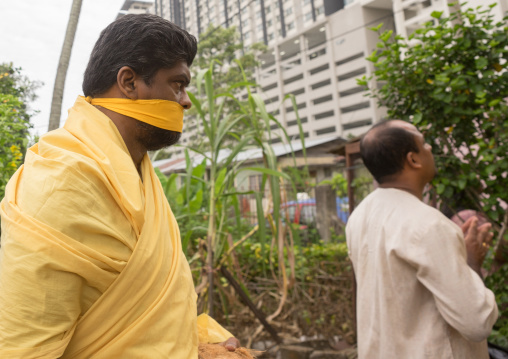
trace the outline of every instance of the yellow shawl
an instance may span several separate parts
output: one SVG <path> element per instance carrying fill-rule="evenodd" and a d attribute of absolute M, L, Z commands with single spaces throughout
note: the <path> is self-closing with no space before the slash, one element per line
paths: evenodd
<path fill-rule="evenodd" d="M 143 182 L 141 181 L 121 136 L 109 118 L 82 99 L 78 98 L 63 128 L 49 133 L 28 151 L 25 163 L 11 179 L 0 207 L 2 223 L 2 239 L 0 253 L 0 358 L 197 358 L 198 332 L 194 289 L 190 269 L 181 248 L 179 229 L 148 157 L 142 161 Z M 219 327 L 215 340 L 225 340 L 230 334 Z M 209 335 L 200 328 L 200 338 Z"/>

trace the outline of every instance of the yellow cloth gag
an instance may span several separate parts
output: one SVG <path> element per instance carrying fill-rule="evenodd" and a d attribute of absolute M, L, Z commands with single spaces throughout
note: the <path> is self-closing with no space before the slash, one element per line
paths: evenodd
<path fill-rule="evenodd" d="M 197 324 L 196 297 L 189 265 L 182 251 L 179 229 L 148 156 L 142 160 L 142 182 L 120 134 L 111 119 L 79 97 L 69 113 L 64 127 L 43 136 L 39 142 L 28 150 L 25 162 L 8 183 L 4 200 L 0 204 L 2 231 L 0 254 L 0 359 L 17 358 L 198 358 L 198 337 L 209 342 L 224 341 L 231 335 L 212 320 L 202 319 Z"/>
<path fill-rule="evenodd" d="M 117 98 L 96 98 L 86 97 L 85 100 L 89 103 L 96 106 L 100 106 L 115 112 L 138 120 L 162 129 L 174 131 L 181 133 L 183 128 L 183 120 L 184 108 L 178 103 L 173 101 L 152 99 L 148 100 L 136 100 Z"/>

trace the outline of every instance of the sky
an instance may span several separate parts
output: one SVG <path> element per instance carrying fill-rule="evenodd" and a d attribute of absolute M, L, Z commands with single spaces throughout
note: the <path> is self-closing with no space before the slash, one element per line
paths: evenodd
<path fill-rule="evenodd" d="M 72 3 L 72 0 L 20 0 L 14 1 L 0 0 L 0 58 L 0 63 L 12 62 L 15 67 L 21 67 L 23 74 L 33 81 L 41 81 L 45 84 L 37 90 L 38 99 L 29 104 L 31 109 L 41 111 L 30 120 L 35 125 L 31 133 L 41 135 L 47 132 L 54 82 L 59 59 Z M 83 0 L 81 12 L 73 47 L 65 85 L 60 126 L 64 124 L 67 117 L 67 111 L 73 104 L 77 96 L 82 94 L 82 78 L 92 49 L 101 31 L 110 23 L 115 20 L 124 0 Z"/>

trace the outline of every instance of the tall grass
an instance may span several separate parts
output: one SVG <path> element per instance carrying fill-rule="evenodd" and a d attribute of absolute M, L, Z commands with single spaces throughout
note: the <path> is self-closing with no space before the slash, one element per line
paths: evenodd
<path fill-rule="evenodd" d="M 214 311 L 214 298 L 219 297 L 223 301 L 224 297 L 221 293 L 221 286 L 213 286 L 219 282 L 216 272 L 224 265 L 232 267 L 235 274 L 235 248 L 256 235 L 263 251 L 268 240 L 271 250 L 277 254 L 278 262 L 276 274 L 270 261 L 270 268 L 263 268 L 263 273 L 268 276 L 269 270 L 278 281 L 281 298 L 279 308 L 267 318 L 271 319 L 279 314 L 287 296 L 287 290 L 294 280 L 294 255 L 291 231 L 282 221 L 280 209 L 282 203 L 286 201 L 284 189 L 285 183 L 293 184 L 291 178 L 278 167 L 277 158 L 270 143 L 272 138 L 271 126 L 275 124 L 280 128 L 285 141 L 289 143 L 289 138 L 283 126 L 267 111 L 263 100 L 254 90 L 256 85 L 247 81 L 241 65 L 237 63 L 244 77 L 242 82 L 231 84 L 226 91 L 218 92 L 214 83 L 214 70 L 216 63 L 212 62 L 208 68 L 199 71 L 196 77 L 196 93 L 188 93 L 203 130 L 204 141 L 200 147 L 188 147 L 188 149 L 203 158 L 203 162 L 193 168 L 191 157 L 186 150 L 186 161 L 187 169 L 184 178 L 184 185 L 179 190 L 175 186 L 176 175 L 171 175 L 168 180 L 161 178 L 168 197 L 176 195 L 187 209 L 179 216 L 182 220 L 196 213 L 197 207 L 206 205 L 208 222 L 206 232 L 206 252 L 202 253 L 202 261 L 206 264 L 198 288 L 201 304 L 212 316 Z M 256 194 L 257 225 L 238 236 L 239 231 L 231 228 L 241 228 L 241 216 L 238 198 L 242 194 Z M 238 192 L 235 185 L 238 174 L 243 171 L 255 171 L 261 174 L 263 179 L 260 191 Z M 258 147 L 262 153 L 262 165 L 248 167 L 236 158 L 241 152 Z M 238 93 L 238 88 L 248 95 L 246 101 L 239 100 L 233 93 Z M 190 233 L 182 233 L 184 248 L 189 242 Z M 268 196 L 268 206 L 262 207 L 264 196 Z M 303 132 L 298 118 L 300 133 L 303 142 Z M 295 111 L 297 110 L 293 97 L 285 97 L 292 100 Z M 226 313 L 228 304 L 221 303 Z M 269 259 L 269 254 L 262 252 L 262 256 Z M 289 263 L 289 275 L 286 271 L 286 263 Z M 232 232 L 236 233 L 238 238 L 233 237 Z"/>

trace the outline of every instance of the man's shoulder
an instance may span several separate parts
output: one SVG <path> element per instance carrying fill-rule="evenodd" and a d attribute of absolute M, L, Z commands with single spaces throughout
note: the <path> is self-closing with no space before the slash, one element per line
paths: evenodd
<path fill-rule="evenodd" d="M 385 226 L 391 226 L 395 225 L 399 228 L 405 227 L 409 231 L 418 233 L 432 231 L 432 227 L 437 226 L 455 227 L 455 225 L 449 220 L 437 209 L 423 202 L 412 194 L 397 189 L 387 188 L 378 188 L 367 196 L 352 213 L 348 222 L 349 226 L 370 224 L 375 222 Z"/>
<path fill-rule="evenodd" d="M 100 167 L 93 159 L 73 150 L 72 146 L 64 146 L 58 147 L 53 144 L 50 137 L 50 141 L 44 140 L 29 150 L 26 157 L 21 178 L 16 189 L 19 203 L 22 207 L 35 209 L 45 205 L 50 198 L 55 197 L 72 200 L 72 195 L 77 193 L 82 200 L 95 198 L 105 191 L 100 178 L 104 176 Z"/>

